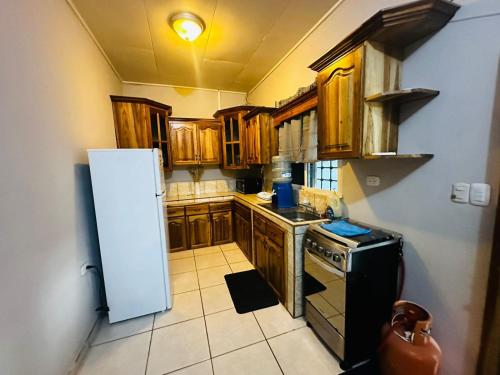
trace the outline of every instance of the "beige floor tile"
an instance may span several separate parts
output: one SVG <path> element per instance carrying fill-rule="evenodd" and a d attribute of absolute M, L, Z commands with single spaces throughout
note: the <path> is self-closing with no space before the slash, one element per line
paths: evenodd
<path fill-rule="evenodd" d="M 151 345 L 147 371 L 147 375 L 159 375 L 201 362 L 210 358 L 205 326 L 203 317 L 196 319 L 154 330 Z"/>
<path fill-rule="evenodd" d="M 244 261 L 242 262 L 232 263 L 229 265 L 233 272 L 234 273 L 246 271 L 250 270 L 255 269 L 253 265 L 248 261 Z"/>
<path fill-rule="evenodd" d="M 168 259 L 171 260 L 175 260 L 187 258 L 194 257 L 194 253 L 193 250 L 187 250 L 183 251 L 171 252 L 168 254 Z"/>
<path fill-rule="evenodd" d="M 208 361 L 202 362 L 195 365 L 190 366 L 180 370 L 169 373 L 169 375 L 213 375 L 212 366 L 211 362 L 209 359 Z"/>
<path fill-rule="evenodd" d="M 189 257 L 191 258 L 186 258 L 182 259 L 174 260 L 169 261 L 169 266 L 170 274 L 172 275 L 180 273 L 195 271 L 196 267 L 195 266 L 194 258 Z"/>
<path fill-rule="evenodd" d="M 201 288 L 205 288 L 218 285 L 225 284 L 225 280 L 224 275 L 232 273 L 231 268 L 227 265 L 216 267 L 206 269 L 198 270 L 199 284 Z"/>
<path fill-rule="evenodd" d="M 212 356 L 216 356 L 264 340 L 264 337 L 252 313 L 243 314 L 239 314 L 233 309 L 224 311 L 211 315 L 205 317 L 209 339 L 209 342 Z"/>
<path fill-rule="evenodd" d="M 278 305 L 263 309 L 257 310 L 253 312 L 266 338 L 273 337 L 305 326 L 307 322 L 302 318 L 293 319 L 283 305 L 279 304 Z"/>
<path fill-rule="evenodd" d="M 176 323 L 185 321 L 203 316 L 203 312 L 200 293 L 197 289 L 196 291 L 179 294 L 173 296 L 173 305 L 171 310 L 169 310 L 155 314 L 154 328 L 159 328 Z"/>
<path fill-rule="evenodd" d="M 234 307 L 229 291 L 225 283 L 217 286 L 201 289 L 202 301 L 205 315 L 229 309 Z"/>
<path fill-rule="evenodd" d="M 269 340 L 270 346 L 284 373 L 288 375 L 331 374 L 340 374 L 342 372 L 337 361 L 332 354 L 329 353 L 319 340 L 309 328 L 305 327 L 276 337 Z"/>
<path fill-rule="evenodd" d="M 239 247 L 236 242 L 233 242 L 231 243 L 220 245 L 221 250 L 224 252 L 236 249 L 239 249 Z"/>
<path fill-rule="evenodd" d="M 132 375 L 144 374 L 150 342 L 151 332 L 148 332 L 92 347 L 88 353 L 83 364 L 77 375 L 96 375 L 109 374 Z"/>
<path fill-rule="evenodd" d="M 210 246 L 212 247 L 208 247 L 197 249 L 194 250 L 194 255 L 197 256 L 202 256 L 217 253 L 221 252 L 221 250 L 219 246 Z"/>
<path fill-rule="evenodd" d="M 226 259 L 225 258 L 221 252 L 218 253 L 200 256 L 196 257 L 196 268 L 199 270 L 214 267 L 225 265 L 227 265 Z"/>
<path fill-rule="evenodd" d="M 92 344 L 92 345 L 96 345 L 141 333 L 151 330 L 153 326 L 154 314 L 143 316 L 136 318 L 110 324 L 107 316 L 104 318 L 101 323 L 97 334 Z"/>
<path fill-rule="evenodd" d="M 220 356 L 213 359 L 214 371 L 215 375 L 253 374 L 256 375 L 280 375 L 281 373 L 280 369 L 267 343 L 265 342 L 261 342 Z"/>
<path fill-rule="evenodd" d="M 224 252 L 224 255 L 226 259 L 229 264 L 234 263 L 246 261 L 247 259 L 246 257 L 241 250 L 237 249 L 236 249 Z"/>
<path fill-rule="evenodd" d="M 194 272 L 188 272 L 171 275 L 172 292 L 175 294 L 182 293 L 199 289 L 198 279 L 197 272 L 193 271 Z"/>

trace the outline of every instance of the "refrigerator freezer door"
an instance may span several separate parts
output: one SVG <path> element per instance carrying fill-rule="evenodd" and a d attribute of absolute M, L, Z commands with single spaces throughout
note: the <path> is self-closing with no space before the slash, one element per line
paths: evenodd
<path fill-rule="evenodd" d="M 163 215 L 159 215 L 156 181 L 153 153 L 151 149 L 122 149 L 118 150 L 89 150 L 89 159 L 100 247 L 106 294 L 109 310 L 109 319 L 111 323 L 167 309 L 168 281 L 168 271 L 166 267 L 165 240 L 163 225 Z"/>

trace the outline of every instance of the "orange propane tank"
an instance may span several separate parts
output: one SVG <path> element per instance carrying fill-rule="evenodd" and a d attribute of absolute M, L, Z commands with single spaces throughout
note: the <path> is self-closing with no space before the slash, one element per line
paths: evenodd
<path fill-rule="evenodd" d="M 431 314 L 422 307 L 416 304 L 406 301 L 397 301 L 393 306 L 393 311 L 391 324 L 384 327 L 383 338 L 382 343 L 379 350 L 381 371 L 383 375 L 438 375 L 442 353 L 439 347 L 435 340 L 430 335 L 432 320 Z"/>

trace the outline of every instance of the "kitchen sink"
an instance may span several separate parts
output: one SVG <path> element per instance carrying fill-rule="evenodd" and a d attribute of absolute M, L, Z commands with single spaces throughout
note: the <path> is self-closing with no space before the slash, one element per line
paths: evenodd
<path fill-rule="evenodd" d="M 279 215 L 288 220 L 295 222 L 300 222 L 316 220 L 321 219 L 320 215 L 314 213 L 308 212 L 302 207 L 286 208 L 279 208 L 273 207 L 271 203 L 263 203 L 259 205 Z"/>

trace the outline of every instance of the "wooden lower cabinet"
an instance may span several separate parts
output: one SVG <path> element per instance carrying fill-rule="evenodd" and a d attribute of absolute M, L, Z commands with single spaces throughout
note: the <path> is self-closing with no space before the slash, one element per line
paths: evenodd
<path fill-rule="evenodd" d="M 267 259 L 266 238 L 265 234 L 262 233 L 254 228 L 254 247 L 255 253 L 254 264 L 257 271 L 265 278 L 267 278 L 267 263 L 268 263 Z"/>
<path fill-rule="evenodd" d="M 251 246 L 251 225 L 249 221 L 238 213 L 235 213 L 235 240 L 240 248 L 248 259 L 250 261 L 252 261 Z"/>
<path fill-rule="evenodd" d="M 193 249 L 211 246 L 211 235 L 210 214 L 203 214 L 201 215 L 193 215 L 187 217 L 188 224 L 189 244 L 189 248 Z"/>
<path fill-rule="evenodd" d="M 254 265 L 256 269 L 265 279 L 272 288 L 280 300 L 283 301 L 285 293 L 285 277 L 284 248 L 284 231 L 268 220 L 259 215 L 254 213 L 254 223 L 257 221 L 260 223 L 265 222 L 266 233 L 261 232 L 254 224 L 254 245 L 255 254 Z"/>
<path fill-rule="evenodd" d="M 273 289 L 277 295 L 279 299 L 282 299 L 284 292 L 284 251 L 283 247 L 276 244 L 272 241 L 267 241 L 267 253 L 268 257 L 267 272 L 267 278 L 268 282 Z"/>
<path fill-rule="evenodd" d="M 187 250 L 186 228 L 186 224 L 185 217 L 185 216 L 168 219 L 168 228 L 169 236 L 170 252 L 173 252 Z"/>
<path fill-rule="evenodd" d="M 231 242 L 233 237 L 232 234 L 233 229 L 232 226 L 232 211 L 227 211 L 225 212 L 216 212 L 211 214 L 212 240 L 212 245 L 218 245 L 227 243 Z"/>

